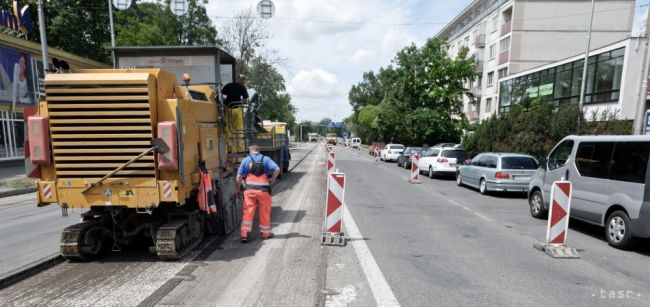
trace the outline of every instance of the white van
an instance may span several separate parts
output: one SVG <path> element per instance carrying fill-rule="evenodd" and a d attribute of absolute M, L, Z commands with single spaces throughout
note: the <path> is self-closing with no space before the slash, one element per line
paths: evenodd
<path fill-rule="evenodd" d="M 351 149 L 352 148 L 359 148 L 361 144 L 361 139 L 359 138 L 352 138 L 350 142 Z"/>
<path fill-rule="evenodd" d="M 545 160 L 540 162 L 540 168 L 535 174 L 530 182 L 528 199 L 532 216 L 538 218 L 546 218 L 549 205 L 550 190 L 553 182 L 565 178 L 573 184 L 570 217 L 605 227 L 606 238 L 611 246 L 624 249 L 632 247 L 635 238 L 650 238 L 650 188 L 647 168 L 650 155 L 650 136 L 568 136 L 557 144 Z"/>

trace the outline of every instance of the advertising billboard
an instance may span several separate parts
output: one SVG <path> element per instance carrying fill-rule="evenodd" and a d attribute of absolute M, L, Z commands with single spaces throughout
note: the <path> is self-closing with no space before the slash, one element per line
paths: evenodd
<path fill-rule="evenodd" d="M 0 108 L 5 110 L 13 106 L 18 110 L 26 106 L 35 106 L 33 92 L 32 69 L 32 62 L 31 55 L 20 52 L 16 50 L 0 47 Z"/>

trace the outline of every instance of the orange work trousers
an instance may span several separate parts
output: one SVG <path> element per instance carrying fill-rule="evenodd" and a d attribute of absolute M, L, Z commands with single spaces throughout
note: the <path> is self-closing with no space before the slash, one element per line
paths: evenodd
<path fill-rule="evenodd" d="M 271 215 L 272 199 L 269 192 L 258 190 L 244 190 L 243 217 L 241 224 L 241 231 L 240 233 L 241 237 L 247 237 L 249 232 L 252 230 L 254 214 L 257 206 L 259 203 L 259 227 L 263 237 L 267 237 L 271 235 L 271 226 L 270 221 Z"/>

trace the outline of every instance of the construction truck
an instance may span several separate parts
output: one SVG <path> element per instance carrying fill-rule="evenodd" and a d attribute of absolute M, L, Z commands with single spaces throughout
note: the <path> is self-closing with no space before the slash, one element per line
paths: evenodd
<path fill-rule="evenodd" d="M 336 145 L 337 143 L 337 137 L 336 133 L 327 133 L 326 136 L 326 140 L 327 144 Z"/>
<path fill-rule="evenodd" d="M 245 156 L 249 145 L 258 144 L 287 170 L 288 160 L 282 160 L 288 151 L 286 132 L 280 123 L 264 126 L 257 116 L 255 103 L 261 103 L 259 97 L 247 102 L 225 105 L 220 94 L 220 82 L 192 86 L 191 75 L 181 76 L 158 68 L 136 69 L 78 70 L 67 73 L 46 75 L 45 82 L 46 99 L 39 102 L 37 113 L 27 117 L 28 137 L 26 160 L 32 168 L 40 169 L 37 185 L 38 206 L 58 204 L 64 212 L 80 210 L 82 221 L 64 229 L 61 236 L 60 253 L 67 258 L 86 259 L 109 250 L 117 250 L 145 236 L 151 240 L 150 250 L 162 259 L 179 259 L 199 244 L 205 234 L 227 234 L 238 228 L 242 214 L 241 198 L 237 194 L 235 177 L 238 165 Z M 217 59 L 228 55 L 221 50 L 217 50 Z"/>

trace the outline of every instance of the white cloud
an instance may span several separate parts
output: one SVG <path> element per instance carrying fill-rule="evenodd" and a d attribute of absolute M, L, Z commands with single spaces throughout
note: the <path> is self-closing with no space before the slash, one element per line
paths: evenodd
<path fill-rule="evenodd" d="M 265 23 L 272 36 L 265 47 L 278 50 L 281 56 L 288 58 L 291 69 L 280 69 L 287 82 L 287 90 L 292 96 L 292 101 L 299 109 L 297 120 L 319 120 L 327 116 L 339 121 L 353 113 L 346 98 L 350 87 L 361 80 L 363 72 L 389 65 L 397 51 L 413 42 L 420 44 L 437 33 L 443 25 L 408 26 L 403 24 L 434 22 L 448 22 L 472 0 L 447 0 L 443 1 L 419 0 L 365 0 L 361 1 L 339 0 L 274 0 L 276 7 L 276 15 Z M 239 10 L 257 5 L 258 0 L 210 0 L 206 7 L 210 16 L 220 30 L 229 19 L 220 17 L 229 17 Z"/>
<path fill-rule="evenodd" d="M 351 59 L 351 62 L 357 64 L 362 63 L 366 63 L 372 60 L 376 57 L 376 52 L 372 50 L 365 49 L 361 48 L 363 49 L 357 49 Z"/>
<path fill-rule="evenodd" d="M 297 97 L 322 98 L 330 98 L 335 95 L 338 84 L 337 78 L 334 74 L 319 68 L 316 69 L 299 71 L 292 79 L 288 87 L 288 92 Z"/>

